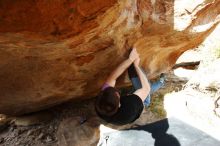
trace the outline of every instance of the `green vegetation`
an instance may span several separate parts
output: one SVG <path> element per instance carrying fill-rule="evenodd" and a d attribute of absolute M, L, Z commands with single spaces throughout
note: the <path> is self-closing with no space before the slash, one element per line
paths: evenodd
<path fill-rule="evenodd" d="M 153 113 L 159 117 L 166 117 L 166 112 L 164 108 L 163 102 L 164 98 L 164 95 L 160 93 L 156 94 L 154 94 L 152 98 L 152 101 L 150 107 L 149 107 L 152 113 Z"/>

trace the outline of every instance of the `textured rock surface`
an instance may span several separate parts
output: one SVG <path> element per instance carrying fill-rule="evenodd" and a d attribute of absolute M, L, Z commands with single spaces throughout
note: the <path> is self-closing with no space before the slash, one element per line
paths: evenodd
<path fill-rule="evenodd" d="M 65 101 L 78 98 L 85 99 L 93 96 L 98 92 L 106 77 L 117 64 L 123 60 L 127 54 L 129 48 L 134 45 L 138 50 L 141 56 L 141 64 L 148 73 L 149 77 L 152 78 L 172 67 L 178 57 L 185 51 L 193 48 L 199 45 L 215 28 L 219 21 L 220 7 L 220 1 L 216 0 L 192 1 L 174 0 L 127 0 L 121 1 L 111 0 L 107 1 L 97 0 L 75 0 L 35 1 L 17 0 L 13 1 L 1 0 L 0 5 L 0 113 L 10 114 L 14 115 L 18 114 L 27 113 L 47 108 Z M 123 85 L 124 81 L 122 80 L 119 85 Z"/>
<path fill-rule="evenodd" d="M 58 146 L 82 146 L 87 145 L 92 146 L 96 146 L 99 140 L 100 133 L 99 128 L 100 122 L 99 120 L 94 118 L 92 119 L 90 119 L 83 124 L 80 124 L 80 117 L 73 117 L 64 120 L 61 122 L 58 128 L 57 134 L 58 142 Z"/>

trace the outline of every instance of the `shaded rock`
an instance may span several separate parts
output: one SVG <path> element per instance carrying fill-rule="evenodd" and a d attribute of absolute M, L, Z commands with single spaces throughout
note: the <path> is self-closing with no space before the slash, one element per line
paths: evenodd
<path fill-rule="evenodd" d="M 0 138 L 0 144 L 4 142 L 4 138 Z"/>
<path fill-rule="evenodd" d="M 10 119 L 9 121 L 9 118 L 8 120 L 6 116 L 2 115 L 0 115 L 0 132 L 4 130 L 8 127 Z"/>
<path fill-rule="evenodd" d="M 91 118 L 82 124 L 81 125 L 80 119 L 81 121 L 81 117 L 73 117 L 63 120 L 60 124 L 57 132 L 58 144 L 60 146 L 85 146 L 87 145 L 92 146 L 96 146 L 98 142 L 99 138 L 99 120 L 95 118 Z"/>
<path fill-rule="evenodd" d="M 13 121 L 13 123 L 17 126 L 28 126 L 40 124 L 50 122 L 53 118 L 54 117 L 52 113 L 50 112 L 42 111 L 44 112 L 40 112 L 31 114 L 18 117 L 16 117 Z"/>
<path fill-rule="evenodd" d="M 156 0 L 152 1 L 146 0 L 125 0 L 121 1 L 113 0 L 104 1 L 102 0 L 84 1 L 80 0 L 76 1 L 71 0 L 47 1 L 26 1 L 16 0 L 12 1 L 2 0 L 0 2 L 0 109 L 0 113 L 11 115 L 18 115 L 41 110 L 61 103 L 71 99 L 84 99 L 96 95 L 107 76 L 128 54 L 129 48 L 133 46 L 137 48 L 141 58 L 141 63 L 149 78 L 155 77 L 161 73 L 171 69 L 178 57 L 185 51 L 193 48 L 199 45 L 217 26 L 219 21 L 220 1 L 193 1 L 189 0 L 185 1 L 170 1 Z M 119 85 L 124 86 L 126 82 L 122 79 Z M 207 26 L 202 28 L 199 26 Z"/>
<path fill-rule="evenodd" d="M 49 143 L 53 141 L 52 137 L 48 135 L 45 140 L 46 143 Z"/>
<path fill-rule="evenodd" d="M 19 142 L 16 142 L 15 145 L 18 146 L 22 143 Z"/>
<path fill-rule="evenodd" d="M 29 136 L 33 134 L 33 132 L 34 131 L 30 130 L 27 132 L 27 136 Z"/>
<path fill-rule="evenodd" d="M 37 139 L 41 139 L 45 136 L 44 135 L 43 133 L 40 133 Z"/>

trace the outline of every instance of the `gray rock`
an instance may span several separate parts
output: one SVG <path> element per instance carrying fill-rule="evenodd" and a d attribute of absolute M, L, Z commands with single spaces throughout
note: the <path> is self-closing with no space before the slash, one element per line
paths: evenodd
<path fill-rule="evenodd" d="M 0 132 L 4 130 L 8 127 L 8 120 L 6 119 L 0 119 Z"/>
<path fill-rule="evenodd" d="M 18 146 L 20 145 L 20 142 L 16 142 L 15 145 Z"/>
<path fill-rule="evenodd" d="M 14 120 L 14 124 L 18 126 L 27 126 L 36 125 L 49 122 L 53 119 L 53 114 L 49 112 L 45 111 L 41 112 L 40 112 L 32 114 L 19 117 L 16 117 Z"/>
<path fill-rule="evenodd" d="M 63 120 L 60 124 L 57 132 L 58 146 L 74 146 L 78 145 L 87 146 L 87 145 L 92 146 L 96 146 L 98 142 L 99 138 L 99 126 L 100 124 L 98 119 L 94 118 L 90 118 L 85 122 L 82 124 L 80 123 L 81 117 L 73 117 L 71 118 L 70 118 Z"/>
<path fill-rule="evenodd" d="M 39 140 L 43 138 L 44 136 L 44 134 L 42 133 L 40 133 L 37 139 Z"/>
<path fill-rule="evenodd" d="M 52 142 L 53 140 L 51 136 L 49 135 L 48 135 L 45 140 L 46 143 Z"/>
<path fill-rule="evenodd" d="M 34 131 L 30 130 L 27 132 L 27 136 L 30 136 L 33 132 Z"/>
<path fill-rule="evenodd" d="M 4 141 L 4 138 L 0 138 L 0 143 L 1 145 Z"/>

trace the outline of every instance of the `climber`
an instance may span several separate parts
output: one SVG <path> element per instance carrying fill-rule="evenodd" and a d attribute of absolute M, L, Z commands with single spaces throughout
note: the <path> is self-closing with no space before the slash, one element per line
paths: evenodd
<path fill-rule="evenodd" d="M 150 95 L 153 91 L 154 92 L 160 88 L 164 83 L 164 75 L 161 76 L 159 81 L 155 82 L 157 83 L 150 84 L 146 76 L 142 70 L 139 66 L 140 59 L 138 54 L 135 48 L 131 50 L 131 52 L 128 58 L 129 59 L 124 60 L 108 77 L 106 81 L 102 87 L 101 91 L 97 98 L 95 105 L 95 108 L 98 115 L 107 122 L 118 125 L 122 125 L 130 123 L 138 119 L 142 112 L 144 107 L 148 107 L 150 103 Z M 117 78 L 127 69 L 128 69 L 128 74 L 133 86 L 133 87 L 135 91 L 131 94 L 129 94 L 125 96 L 120 96 L 119 92 L 115 87 L 116 82 Z"/>

